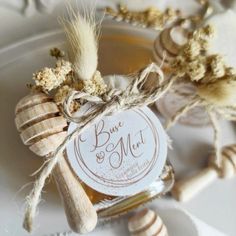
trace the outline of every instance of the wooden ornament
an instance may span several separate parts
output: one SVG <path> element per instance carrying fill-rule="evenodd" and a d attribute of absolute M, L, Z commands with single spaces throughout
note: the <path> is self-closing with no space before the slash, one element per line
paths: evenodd
<path fill-rule="evenodd" d="M 222 164 L 221 169 L 217 169 L 212 163 L 211 158 L 210 159 L 208 167 L 202 170 L 202 171 L 195 175 L 189 178 L 176 182 L 173 189 L 172 190 L 172 195 L 176 200 L 181 201 L 187 201 L 194 197 L 197 194 L 211 183 L 218 178 L 231 178 L 235 176 L 236 174 L 236 144 L 232 144 L 234 145 L 225 146 L 222 151 Z"/>
<path fill-rule="evenodd" d="M 180 52 L 180 51 L 183 46 L 183 45 L 187 43 L 188 39 L 189 30 L 190 26 L 186 26 L 182 24 L 180 25 L 175 25 L 169 28 L 166 28 L 162 31 L 160 33 L 154 42 L 153 55 L 154 58 L 158 65 L 167 73 L 166 75 L 170 72 L 171 72 L 172 63 L 176 58 Z M 156 85 L 157 81 L 157 76 L 156 78 L 150 79 L 145 83 L 145 88 L 149 89 Z"/>
<path fill-rule="evenodd" d="M 16 116 L 15 120 L 16 126 L 20 134 L 22 140 L 25 145 L 29 145 L 30 150 L 40 156 L 46 156 L 55 150 L 60 145 L 67 135 L 66 128 L 67 130 L 67 122 L 65 118 L 59 114 L 59 110 L 57 106 L 50 97 L 43 93 L 38 93 L 34 94 L 30 94 L 19 101 L 15 110 Z M 53 175 L 63 203 L 67 217 L 68 222 L 72 230 L 78 233 L 86 233 L 92 231 L 95 227 L 97 223 L 97 215 L 96 211 L 87 195 L 76 177 L 74 176 L 67 163 L 63 154 L 60 158 L 53 172 Z"/>
<path fill-rule="evenodd" d="M 162 31 L 156 39 L 154 43 L 154 57 L 158 64 L 163 64 L 164 69 L 168 69 L 171 65 L 171 63 L 176 57 L 179 53 L 182 47 L 186 42 L 187 44 L 188 36 L 188 32 L 189 32 L 186 28 L 181 26 L 182 25 L 178 25 L 170 28 L 167 28 Z"/>
<path fill-rule="evenodd" d="M 137 213 L 129 219 L 128 224 L 128 228 L 131 236 L 149 236 L 153 235 L 158 236 L 168 236 L 167 228 L 166 227 L 163 223 L 162 219 L 152 210 L 146 208 L 141 211 Z"/>

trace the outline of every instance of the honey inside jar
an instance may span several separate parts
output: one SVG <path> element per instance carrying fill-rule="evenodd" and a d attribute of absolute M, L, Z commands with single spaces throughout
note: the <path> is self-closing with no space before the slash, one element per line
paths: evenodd
<path fill-rule="evenodd" d="M 135 33 L 134 29 L 132 29 L 133 33 L 128 32 L 123 24 L 118 27 L 104 26 L 102 30 L 101 38 L 99 42 L 99 66 L 98 64 L 99 69 L 103 75 L 118 74 L 129 74 L 138 71 L 143 68 L 152 61 L 152 39 L 148 38 L 142 32 Z"/>
<path fill-rule="evenodd" d="M 87 185 L 85 183 L 81 182 L 81 184 L 86 192 L 89 198 L 93 204 L 96 204 L 105 199 L 110 199 L 114 198 L 114 197 L 106 195 L 95 190 L 91 188 Z"/>

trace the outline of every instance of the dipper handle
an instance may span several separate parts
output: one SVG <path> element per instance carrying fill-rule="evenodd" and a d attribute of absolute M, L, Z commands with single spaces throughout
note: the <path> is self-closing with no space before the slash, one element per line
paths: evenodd
<path fill-rule="evenodd" d="M 216 179 L 218 178 L 218 173 L 215 168 L 211 167 L 209 167 L 204 169 L 200 172 L 193 176 L 180 181 L 175 183 L 175 184 L 171 192 L 173 197 L 177 200 L 182 202 L 187 201 L 194 197 L 195 195 L 208 186 Z"/>
<path fill-rule="evenodd" d="M 96 211 L 91 202 L 80 183 L 78 179 L 75 177 L 67 163 L 63 155 L 60 159 L 53 172 L 53 175 L 57 185 L 58 190 L 61 196 L 68 222 L 72 230 L 76 232 L 81 234 L 90 232 L 94 229 L 97 223 L 97 215 Z"/>

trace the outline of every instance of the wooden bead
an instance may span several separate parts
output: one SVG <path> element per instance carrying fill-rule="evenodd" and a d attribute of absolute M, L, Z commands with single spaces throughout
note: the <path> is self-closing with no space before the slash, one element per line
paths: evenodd
<path fill-rule="evenodd" d="M 236 144 L 232 144 L 234 145 L 230 145 L 223 149 L 223 153 L 222 154 L 224 157 L 229 159 L 235 167 L 236 170 Z"/>
<path fill-rule="evenodd" d="M 160 37 L 158 37 L 155 42 L 155 48 L 158 55 L 167 62 L 171 62 L 175 57 L 176 55 L 173 54 L 166 50 L 166 49 L 162 43 L 161 42 Z"/>
<path fill-rule="evenodd" d="M 43 93 L 37 93 L 35 94 L 30 94 L 22 98 L 17 104 L 15 110 L 15 114 L 16 114 L 21 111 L 27 109 L 29 107 L 36 106 L 34 105 L 40 104 L 49 101 L 53 100 L 50 97 Z"/>
<path fill-rule="evenodd" d="M 235 176 L 235 171 L 236 171 L 235 167 L 232 163 L 230 159 L 226 158 L 224 158 L 222 162 L 221 172 L 220 174 L 221 176 L 219 177 L 226 178 L 231 178 Z"/>
<path fill-rule="evenodd" d="M 177 55 L 184 44 L 187 43 L 187 30 L 183 28 L 180 26 L 174 26 L 174 27 L 167 29 L 166 29 L 162 32 L 160 36 L 160 40 L 164 48 L 171 54 L 176 56 Z"/>
<path fill-rule="evenodd" d="M 60 116 L 58 117 L 54 117 L 44 120 L 32 125 L 21 132 L 21 136 L 20 134 L 22 140 L 25 145 L 30 145 L 34 143 L 36 139 L 37 140 L 46 137 L 47 137 L 53 134 L 61 132 L 67 125 L 67 123 L 64 117 Z"/>
<path fill-rule="evenodd" d="M 175 55 L 170 54 L 163 46 L 161 43 L 160 38 L 161 37 L 157 37 L 154 43 L 154 58 L 157 62 L 158 64 L 163 66 L 164 68 L 168 68 L 173 60 L 174 60 L 175 56 Z"/>
<path fill-rule="evenodd" d="M 129 231 L 132 236 L 148 236 L 152 235 L 159 236 L 168 236 L 167 229 L 162 220 L 154 211 L 147 208 L 137 213 L 132 217 L 129 219 L 128 223 L 128 227 Z"/>
<path fill-rule="evenodd" d="M 18 113 L 15 119 L 15 123 L 18 130 L 21 130 L 25 128 L 23 127 L 32 123 L 36 123 L 36 122 L 51 116 L 59 112 L 59 110 L 56 104 L 52 102 L 48 102 L 40 104 L 32 106 L 34 107 L 29 107 L 26 109 L 25 109 Z"/>
<path fill-rule="evenodd" d="M 222 152 L 222 159 L 223 157 L 222 164 L 221 177 L 224 178 L 231 178 L 235 176 L 236 174 L 236 144 L 232 144 L 234 145 L 229 145 L 224 148 Z"/>
<path fill-rule="evenodd" d="M 157 61 L 159 64 L 163 63 L 163 67 L 167 69 L 169 67 L 170 67 L 171 63 L 176 57 L 179 53 L 183 45 L 187 43 L 188 38 L 187 33 L 188 35 L 188 30 L 185 28 L 181 26 L 174 26 L 170 28 L 168 28 L 163 30 L 156 39 L 154 43 L 154 57 Z"/>
<path fill-rule="evenodd" d="M 55 134 L 58 134 L 58 140 L 63 136 L 64 130 L 67 126 L 67 122 L 65 118 L 59 114 L 59 110 L 57 106 L 50 97 L 43 93 L 38 93 L 34 94 L 30 94 L 19 101 L 15 109 L 16 115 L 15 121 L 17 129 L 20 131 L 20 135 L 22 140 L 25 145 L 31 145 L 30 149 L 38 155 L 43 156 L 47 153 L 48 155 L 52 150 L 52 146 L 46 144 L 46 139 L 49 143 L 54 144 L 53 147 L 57 146 L 61 143 L 55 141 Z M 43 148 L 40 152 L 39 148 Z"/>
<path fill-rule="evenodd" d="M 37 155 L 41 156 L 45 156 L 56 150 L 56 149 L 62 142 L 65 139 L 67 132 L 61 132 L 49 136 L 49 137 L 44 138 L 35 143 L 29 147 L 31 151 L 32 151 Z"/>

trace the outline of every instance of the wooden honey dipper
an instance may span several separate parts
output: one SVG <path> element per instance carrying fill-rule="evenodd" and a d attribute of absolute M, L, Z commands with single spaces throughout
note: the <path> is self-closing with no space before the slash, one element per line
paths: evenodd
<path fill-rule="evenodd" d="M 186 42 L 187 44 L 188 34 L 188 30 L 180 25 L 176 25 L 178 26 L 174 26 L 165 29 L 159 34 L 154 43 L 154 48 L 153 53 L 154 51 L 154 57 L 158 64 L 163 65 L 163 68 L 167 70 L 171 67 L 171 64 L 173 61 L 178 55 L 182 47 Z"/>
<path fill-rule="evenodd" d="M 218 169 L 212 164 L 211 157 L 209 162 L 208 167 L 204 169 L 196 175 L 186 179 L 176 182 L 174 187 L 172 190 L 172 194 L 175 199 L 179 201 L 185 201 L 189 200 L 206 187 L 212 182 L 219 177 L 222 178 L 231 178 L 235 176 L 236 174 L 236 144 L 232 144 L 234 145 L 225 146 L 222 151 L 222 165 L 220 169 Z"/>
<path fill-rule="evenodd" d="M 62 142 L 66 136 L 67 122 L 65 118 L 59 114 L 59 110 L 57 106 L 50 97 L 43 93 L 34 93 L 36 94 L 31 94 L 21 99 L 18 103 L 15 110 L 16 117 L 15 122 L 17 128 L 20 133 L 21 139 L 25 145 L 29 145 L 30 150 L 40 156 L 46 156 L 55 150 Z M 87 195 L 78 180 L 71 171 L 63 155 L 59 160 L 53 171 L 53 175 L 63 203 L 68 222 L 72 230 L 78 233 L 86 233 L 92 231 L 95 227 L 97 223 L 97 215 L 96 211 Z"/>
<path fill-rule="evenodd" d="M 161 218 L 157 215 L 155 211 L 154 211 L 150 209 L 146 208 L 137 213 L 129 219 L 128 224 L 128 229 L 129 231 L 131 236 L 149 236 L 153 235 L 158 236 L 168 236 L 167 228 L 166 227 Z"/>

